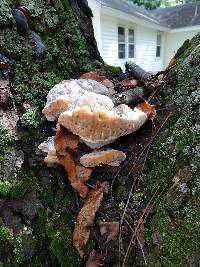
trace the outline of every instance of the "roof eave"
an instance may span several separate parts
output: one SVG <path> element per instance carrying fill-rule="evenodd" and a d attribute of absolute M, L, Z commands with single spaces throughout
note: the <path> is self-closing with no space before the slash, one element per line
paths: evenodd
<path fill-rule="evenodd" d="M 195 25 L 191 26 L 187 26 L 176 28 L 172 28 L 170 29 L 170 33 L 175 33 L 188 31 L 195 30 L 199 30 L 200 32 L 200 25 Z"/>
<path fill-rule="evenodd" d="M 166 32 L 170 32 L 171 29 L 162 25 L 161 25 L 157 22 L 152 19 L 152 22 L 148 20 L 141 18 L 138 17 L 120 10 L 116 9 L 113 8 L 106 5 L 102 3 L 101 2 L 102 10 L 104 13 L 105 14 L 111 15 L 115 17 L 117 16 L 118 17 L 123 20 L 128 20 L 133 22 L 137 24 L 138 23 L 139 23 L 147 27 L 151 28 L 155 28 L 158 30 L 160 30 Z M 131 18 L 127 18 L 127 13 L 130 17 Z M 141 13 L 140 15 L 142 15 Z"/>

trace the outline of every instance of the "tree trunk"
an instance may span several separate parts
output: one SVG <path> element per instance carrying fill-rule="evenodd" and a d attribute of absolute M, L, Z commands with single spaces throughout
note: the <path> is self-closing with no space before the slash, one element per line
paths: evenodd
<path fill-rule="evenodd" d="M 0 62 L 0 141 L 1 145 L 0 158 L 0 265 L 7 267 L 45 266 L 79 267 L 84 263 L 72 245 L 72 234 L 79 205 L 83 204 L 75 195 L 62 168 L 47 168 L 43 162 L 43 156 L 36 147 L 54 133 L 55 124 L 45 121 L 41 114 L 49 90 L 56 84 L 65 79 L 77 78 L 84 72 L 95 70 L 103 71 L 107 77 L 115 79 L 120 70 L 106 65 L 99 54 L 94 37 L 91 19 L 92 14 L 85 0 L 50 0 L 46 1 L 30 0 L 26 1 L 14 0 L 2 0 L 0 6 L 0 53 L 15 62 L 15 77 L 12 81 L 12 89 L 5 79 L 7 71 L 5 63 Z M 122 150 L 127 153 L 127 160 L 117 174 L 109 173 L 108 178 L 112 186 L 110 196 L 106 204 L 101 207 L 100 219 L 117 222 L 125 210 L 123 206 L 129 202 L 126 212 L 122 238 L 124 251 L 118 249 L 117 241 L 111 249 L 109 267 L 118 266 L 120 260 L 130 266 L 143 266 L 142 254 L 133 247 L 134 254 L 130 254 L 127 248 L 139 215 L 144 208 L 147 200 L 151 199 L 157 189 L 153 203 L 154 207 L 151 219 L 145 226 L 146 232 L 144 255 L 149 266 L 198 266 L 199 260 L 199 191 L 199 180 L 197 176 L 199 168 L 199 153 L 197 140 L 199 109 L 199 78 L 200 62 L 199 35 L 188 43 L 177 59 L 177 66 L 170 71 L 159 93 L 155 93 L 154 102 L 158 111 L 157 130 L 152 134 L 152 126 L 148 124 L 138 133 L 118 140 L 110 147 Z M 32 19 L 29 23 L 30 31 L 26 33 L 19 33 L 11 12 L 13 8 L 25 2 L 32 14 Z M 35 58 L 35 44 L 30 33 L 34 30 L 48 50 L 46 56 L 42 59 Z M 85 249 L 87 257 L 96 243 L 91 240 Z M 96 231 L 92 237 L 100 247 L 104 248 L 96 239 Z M 95 174 L 95 180 L 102 180 L 102 175 Z M 131 190 L 133 182 L 135 192 Z M 141 91 L 141 97 L 146 92 Z"/>
<path fill-rule="evenodd" d="M 49 134 L 54 135 L 52 128 L 56 126 L 51 124 L 46 125 L 42 118 L 41 111 L 46 101 L 46 95 L 53 86 L 63 80 L 80 77 L 82 73 L 96 69 L 105 71 L 106 75 L 111 76 L 115 74 L 115 68 L 105 65 L 99 54 L 93 32 L 93 28 L 91 19 L 92 13 L 88 6 L 87 1 L 71 0 L 53 0 L 43 1 L 33 0 L 29 1 L 11 0 L 12 1 L 2 0 L 0 14 L 0 51 L 1 55 L 0 74 L 0 138 L 1 142 L 0 165 L 0 265 L 7 266 L 80 266 L 81 260 L 72 245 L 72 233 L 74 226 L 73 221 L 77 213 L 76 206 L 74 202 L 74 194 L 67 182 L 66 176 L 63 170 L 48 169 L 43 163 L 43 156 L 39 154 L 37 147 Z M 32 14 L 32 18 L 29 24 L 29 29 L 26 33 L 20 32 L 20 27 L 16 28 L 16 23 L 12 16 L 12 10 L 21 4 L 25 4 Z M 13 87 L 10 93 L 9 83 L 4 80 L 3 63 L 15 61 L 15 77 Z M 36 58 L 34 52 L 39 41 L 45 45 L 48 54 L 42 59 Z"/>

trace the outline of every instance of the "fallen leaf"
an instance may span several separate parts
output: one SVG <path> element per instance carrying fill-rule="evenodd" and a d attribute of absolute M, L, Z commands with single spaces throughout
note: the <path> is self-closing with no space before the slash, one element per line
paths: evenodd
<path fill-rule="evenodd" d="M 59 163 L 64 167 L 68 174 L 68 178 L 73 188 L 78 191 L 79 195 L 83 198 L 85 198 L 86 197 L 88 193 L 88 189 L 85 183 L 90 177 L 91 173 L 92 173 L 93 169 L 77 165 L 76 164 L 71 154 L 71 150 L 76 150 L 78 146 L 80 140 L 79 137 L 67 131 L 63 126 L 59 126 L 56 135 L 54 139 L 54 144 L 56 149 L 56 153 Z"/>
<path fill-rule="evenodd" d="M 91 72 L 93 71 L 86 73 L 81 76 L 80 78 L 83 79 L 90 79 L 94 80 L 98 82 L 100 82 L 107 79 L 105 76 L 102 76 L 97 73 L 98 72 Z"/>
<path fill-rule="evenodd" d="M 157 113 L 155 108 L 154 106 L 149 104 L 150 103 L 145 102 L 143 103 L 139 104 L 135 107 L 139 109 L 148 115 L 149 119 L 151 119 L 153 121 L 156 116 Z"/>
<path fill-rule="evenodd" d="M 78 136 L 71 133 L 66 130 L 63 126 L 59 125 L 55 136 L 54 138 L 54 142 L 55 148 L 58 154 L 63 155 L 63 156 L 67 154 L 67 149 L 74 150 L 76 150 L 78 147 L 79 141 L 80 143 L 80 139 Z"/>
<path fill-rule="evenodd" d="M 76 168 L 77 176 L 80 180 L 81 181 L 84 183 L 88 181 L 89 180 L 91 175 L 93 171 L 93 169 L 91 168 L 86 168 L 82 166 L 77 165 Z"/>
<path fill-rule="evenodd" d="M 132 80 L 123 80 L 121 83 L 121 84 L 125 90 L 136 87 L 138 85 L 138 81 L 134 79 Z"/>
<path fill-rule="evenodd" d="M 110 89 L 111 96 L 112 95 L 116 94 L 116 91 L 114 89 L 114 84 L 108 79 L 104 76 L 97 74 L 99 73 L 93 72 L 89 72 L 84 74 L 79 78 L 84 79 L 89 79 L 94 80 L 100 83 L 109 89 Z"/>
<path fill-rule="evenodd" d="M 84 256 L 83 247 L 87 242 L 89 238 L 90 234 L 90 227 L 92 227 L 94 222 L 96 212 L 97 212 L 99 208 L 103 198 L 103 192 L 108 193 L 109 188 L 109 184 L 108 182 L 104 182 L 101 184 L 96 183 L 96 184 L 93 189 L 89 192 L 85 203 L 78 215 L 76 224 L 75 229 L 73 235 L 73 245 L 75 246 L 79 253 L 82 258 Z"/>
<path fill-rule="evenodd" d="M 119 233 L 119 222 L 101 222 L 99 223 L 100 231 L 101 235 L 107 234 L 107 238 L 106 243 L 113 240 L 117 240 L 116 239 Z"/>
<path fill-rule="evenodd" d="M 88 188 L 85 184 L 85 182 L 89 179 L 93 169 L 87 168 L 85 168 L 81 166 L 76 166 L 76 165 L 72 157 L 68 151 L 65 156 L 61 156 L 61 155 L 57 153 L 57 156 L 59 161 L 63 166 L 67 172 L 68 174 L 68 178 L 73 188 L 79 192 L 80 197 L 84 198 L 87 196 L 88 192 Z"/>
<path fill-rule="evenodd" d="M 100 253 L 95 250 L 92 250 L 92 252 L 90 254 L 86 264 L 86 267 L 98 267 L 100 266 L 102 261 L 104 257 L 104 255 Z"/>

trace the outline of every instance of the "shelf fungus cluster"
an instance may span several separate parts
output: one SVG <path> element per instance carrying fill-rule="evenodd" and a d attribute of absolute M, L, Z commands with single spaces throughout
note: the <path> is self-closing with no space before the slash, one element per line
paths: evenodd
<path fill-rule="evenodd" d="M 103 198 L 103 194 L 108 192 L 110 186 L 106 181 L 101 184 L 97 182 L 93 189 L 89 190 L 87 183 L 95 167 L 103 165 L 118 166 L 125 160 L 126 156 L 122 151 L 102 147 L 111 143 L 120 137 L 131 133 L 137 130 L 150 118 L 154 117 L 155 111 L 153 107 L 147 103 L 139 104 L 133 109 L 124 104 L 115 105 L 111 98 L 115 92 L 112 83 L 103 76 L 99 76 L 95 73 L 91 72 L 82 76 L 79 80 L 66 80 L 52 88 L 47 97 L 47 103 L 43 110 L 43 113 L 48 121 L 58 121 L 57 128 L 55 136 L 47 138 L 49 139 L 38 146 L 47 155 L 44 160 L 48 167 L 54 167 L 58 165 L 62 165 L 68 174 L 68 178 L 72 186 L 79 194 L 81 198 L 85 199 L 85 203 L 79 214 L 73 237 L 73 242 L 79 253 L 83 257 L 83 246 L 86 244 L 90 234 L 90 228 L 93 224 L 95 214 L 99 207 Z"/>

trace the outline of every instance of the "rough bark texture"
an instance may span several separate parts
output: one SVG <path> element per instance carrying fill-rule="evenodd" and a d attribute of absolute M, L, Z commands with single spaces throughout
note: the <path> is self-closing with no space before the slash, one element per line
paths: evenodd
<path fill-rule="evenodd" d="M 44 105 L 46 95 L 53 86 L 64 79 L 80 77 L 80 73 L 97 69 L 106 71 L 105 75 L 110 78 L 115 77 L 117 70 L 104 64 L 99 56 L 92 31 L 86 30 L 85 25 L 91 25 L 91 13 L 85 1 L 61 0 L 30 0 L 26 1 L 14 0 L 3 0 L 0 4 L 0 50 L 16 62 L 16 74 L 15 78 L 16 90 L 13 94 L 14 105 L 6 109 L 0 109 L 0 117 L 7 116 L 10 130 L 6 129 L 4 124 L 0 121 L 0 139 L 1 143 L 0 160 L 0 266 L 10 267 L 14 266 L 43 266 L 79 267 L 83 264 L 72 244 L 72 235 L 75 219 L 78 212 L 74 194 L 66 178 L 66 174 L 61 167 L 55 169 L 46 167 L 43 161 L 43 157 L 36 147 L 49 136 L 54 134 L 53 130 L 54 124 L 46 122 L 41 115 L 41 109 Z M 196 36 L 188 45 L 184 53 L 179 57 L 177 66 L 170 73 L 156 101 L 157 109 L 163 112 L 159 118 L 161 124 L 166 110 L 171 110 L 172 115 L 155 139 L 151 155 L 142 180 L 137 188 L 130 201 L 126 219 L 133 226 L 135 210 L 141 210 L 146 200 L 150 198 L 159 184 L 159 193 L 154 202 L 154 213 L 145 226 L 146 230 L 145 254 L 148 266 L 199 266 L 200 181 L 198 176 L 199 164 L 199 142 L 198 138 L 199 126 L 199 95 L 200 49 L 199 45 L 200 37 Z M 151 126 L 147 125 L 138 133 L 138 137 L 132 135 L 116 142 L 112 148 L 119 149 L 126 153 L 127 159 L 111 188 L 115 206 L 111 206 L 112 202 L 107 201 L 100 219 L 113 221 L 119 219 L 118 215 L 123 213 L 134 175 L 130 176 L 130 170 L 139 159 L 134 159 L 135 139 L 142 141 L 141 134 L 151 131 Z M 45 60 L 36 60 L 33 56 L 34 45 L 31 41 L 31 37 L 18 33 L 10 10 L 18 4 L 24 4 L 31 10 L 33 17 L 30 27 L 39 34 L 47 47 L 48 52 Z M 140 251 L 134 248 L 126 266 L 144 266 Z M 117 243 L 110 254 L 111 261 L 108 266 L 118 266 L 119 252 Z M 95 244 L 91 240 L 85 249 L 86 255 L 91 252 Z M 8 86 L 0 80 L 0 90 L 9 91 Z M 98 175 L 94 178 L 101 181 L 102 175 Z M 108 174 L 110 181 L 116 174 Z M 127 243 L 123 238 L 125 250 Z M 172 104 L 176 106 L 175 110 L 171 108 Z M 17 128 L 15 126 L 19 116 Z M 144 148 L 147 144 L 143 142 Z M 122 250 L 122 261 L 124 255 Z"/>
<path fill-rule="evenodd" d="M 52 129 L 56 125 L 46 123 L 42 117 L 41 110 L 44 106 L 48 91 L 56 84 L 65 79 L 78 78 L 82 73 L 96 69 L 104 71 L 106 75 L 111 77 L 121 70 L 105 65 L 99 54 L 94 36 L 91 18 L 92 14 L 86 1 L 66 0 L 30 0 L 26 1 L 16 0 L 1 0 L 0 5 L 0 52 L 16 62 L 15 89 L 12 98 L 14 103 L 11 109 L 8 104 L 3 110 L 3 106 L 9 98 L 9 86 L 0 78 L 1 97 L 0 118 L 0 141 L 1 145 L 0 154 L 0 266 L 80 266 L 80 259 L 72 244 L 72 234 L 77 210 L 74 198 L 74 193 L 67 182 L 66 175 L 62 169 L 48 169 L 43 163 L 43 157 L 36 148 L 48 135 L 53 133 Z M 17 28 L 11 12 L 17 5 L 24 5 L 32 12 L 32 19 L 29 25 L 42 39 L 48 51 L 46 57 L 42 60 L 34 59 L 34 44 L 31 35 L 17 32 Z M 2 118 L 6 116 L 11 122 L 7 130 Z"/>
<path fill-rule="evenodd" d="M 200 67 L 200 35 L 196 35 L 190 42 L 188 41 L 183 53 L 178 58 L 177 66 L 170 72 L 165 83 L 162 88 L 163 93 L 160 99 L 161 107 L 170 107 L 172 104 L 176 106 L 175 110 L 171 113 L 171 117 L 162 131 L 153 148 L 145 175 L 145 183 L 148 189 L 148 193 L 154 193 L 157 186 L 160 186 L 158 195 L 155 200 L 155 215 L 149 222 L 146 234 L 146 241 L 148 249 L 147 258 L 148 266 L 198 266 L 200 257 L 199 250 L 199 241 L 200 235 L 199 231 L 200 211 L 200 184 L 199 169 L 200 171 L 199 137 L 200 107 L 199 109 L 200 97 L 200 79 L 199 75 Z"/>

